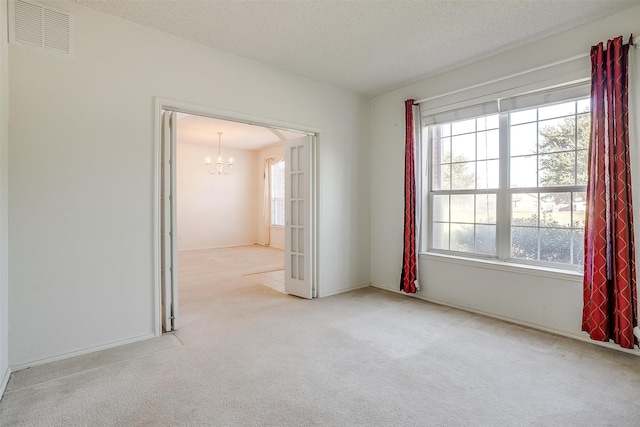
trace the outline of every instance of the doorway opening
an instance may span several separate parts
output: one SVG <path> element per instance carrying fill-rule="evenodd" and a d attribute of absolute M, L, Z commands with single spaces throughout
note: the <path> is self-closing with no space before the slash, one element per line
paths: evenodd
<path fill-rule="evenodd" d="M 255 272 L 251 278 L 280 291 L 305 298 L 317 297 L 315 274 L 316 182 L 315 153 L 316 131 L 290 125 L 245 117 L 164 100 L 157 100 L 157 109 L 160 122 L 158 137 L 158 183 L 157 187 L 158 221 L 156 236 L 158 258 L 156 287 L 158 315 L 156 334 L 178 329 L 178 252 L 260 245 L 281 251 L 283 271 L 278 268 Z"/>
<path fill-rule="evenodd" d="M 176 179 L 177 250 L 184 258 L 187 251 L 208 251 L 221 257 L 242 257 L 248 264 L 255 263 L 255 267 L 248 265 L 245 276 L 260 284 L 285 293 L 285 258 L 284 254 L 285 214 L 285 141 L 301 138 L 304 134 L 191 114 L 177 113 Z M 258 262 L 251 255 L 269 257 L 257 248 L 251 249 L 253 245 L 279 250 L 281 254 L 279 264 Z M 239 250 L 218 250 L 237 247 Z"/>

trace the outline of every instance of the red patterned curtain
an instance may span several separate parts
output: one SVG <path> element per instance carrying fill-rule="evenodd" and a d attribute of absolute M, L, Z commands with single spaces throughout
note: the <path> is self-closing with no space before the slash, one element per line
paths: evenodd
<path fill-rule="evenodd" d="M 623 44 L 622 36 L 608 41 L 605 51 L 602 43 L 591 48 L 592 77 L 591 90 L 591 138 L 589 152 L 589 178 L 587 192 L 587 214 L 586 219 L 583 294 L 584 299 L 582 327 L 594 340 L 605 341 L 611 340 L 625 348 L 633 348 L 635 340 L 633 330 L 638 324 L 637 301 L 629 146 L 628 97 L 628 64 L 629 44 Z"/>
<path fill-rule="evenodd" d="M 404 221 L 404 238 L 403 261 L 401 277 L 400 290 L 409 293 L 416 293 L 418 289 L 418 275 L 417 242 L 416 236 L 418 228 L 417 220 L 416 197 L 417 188 L 416 181 L 416 148 L 414 118 L 414 99 L 405 100 L 405 121 L 406 125 L 405 138 L 405 173 L 404 194 L 405 198 Z"/>

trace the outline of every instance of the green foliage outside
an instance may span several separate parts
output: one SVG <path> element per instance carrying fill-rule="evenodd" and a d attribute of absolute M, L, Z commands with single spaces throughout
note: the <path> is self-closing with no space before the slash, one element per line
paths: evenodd
<path fill-rule="evenodd" d="M 546 193 L 540 202 L 551 202 L 556 208 L 555 218 L 550 212 L 541 210 L 541 218 L 536 214 L 524 217 L 514 217 L 512 221 L 512 256 L 518 258 L 560 263 L 581 265 L 583 256 L 583 238 L 584 220 L 567 220 L 564 225 L 556 220 L 558 207 L 562 207 L 569 216 L 576 203 L 584 202 L 584 193 L 573 193 L 573 201 L 570 193 L 564 193 Z M 588 113 L 566 118 L 554 126 L 541 126 L 539 130 L 539 158 L 540 186 L 545 187 L 564 185 L 572 186 L 587 184 L 587 151 L 589 142 L 590 118 Z M 452 231 L 451 240 L 451 249 L 467 252 L 495 255 L 495 231 L 488 233 L 486 227 L 469 224 Z M 475 175 L 466 171 L 463 163 L 452 163 L 452 188 L 474 188 Z M 442 178 L 450 179 L 448 169 Z M 578 165 L 576 174 L 576 152 Z M 452 161 L 464 161 L 464 158 Z"/>
<path fill-rule="evenodd" d="M 539 144 L 540 162 L 539 161 L 540 185 L 545 187 L 561 185 L 585 185 L 587 181 L 587 162 L 590 131 L 590 117 L 588 113 L 577 115 L 577 120 L 572 117 L 565 118 L 558 126 L 541 126 L 539 130 L 540 137 Z M 566 193 L 556 195 L 553 200 L 555 204 L 567 204 L 571 201 L 567 199 Z M 577 149 L 577 170 L 576 167 L 576 158 L 573 151 Z M 554 153 L 546 155 L 542 153 Z M 573 200 L 577 202 L 584 200 Z"/>
<path fill-rule="evenodd" d="M 564 227 L 556 221 L 545 217 L 548 213 L 543 213 L 541 219 L 545 226 L 538 228 L 538 216 L 534 215 L 524 218 L 514 218 L 512 226 L 512 257 L 520 259 L 539 260 L 543 261 L 568 264 L 582 264 L 583 250 L 583 235 L 584 221 L 575 221 L 572 227 Z M 494 232 L 486 232 L 490 229 L 479 227 L 474 231 L 474 225 L 462 225 L 452 236 L 452 250 L 491 255 L 495 255 L 496 242 L 495 237 L 495 229 L 491 229 Z M 573 254 L 571 247 L 573 243 Z"/>
<path fill-rule="evenodd" d="M 475 174 L 467 170 L 466 167 L 469 164 L 463 155 L 458 155 L 451 158 L 451 153 L 446 153 L 443 157 L 443 163 L 451 163 L 451 170 L 447 167 L 443 168 L 443 183 L 445 183 L 445 187 L 448 188 L 448 183 L 451 183 L 451 189 L 475 189 Z"/>
<path fill-rule="evenodd" d="M 563 227 L 557 221 L 544 217 L 548 214 L 544 212 L 540 221 L 545 223 L 545 227 L 539 228 L 530 227 L 531 223 L 537 223 L 537 215 L 533 215 L 527 219 L 513 219 L 512 236 L 512 257 L 522 259 L 527 259 L 569 264 L 582 264 L 583 231 L 584 221 L 574 221 L 573 228 Z M 573 256 L 570 250 L 573 240 Z M 538 238 L 540 244 L 538 249 Z"/>

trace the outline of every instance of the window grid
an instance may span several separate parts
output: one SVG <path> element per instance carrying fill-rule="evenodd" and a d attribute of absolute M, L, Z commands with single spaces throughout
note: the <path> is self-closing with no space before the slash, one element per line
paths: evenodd
<path fill-rule="evenodd" d="M 284 160 L 282 160 L 270 166 L 270 176 L 271 210 L 271 226 L 284 226 L 285 222 L 285 164 Z"/>
<path fill-rule="evenodd" d="M 428 250 L 546 265 L 550 263 L 576 268 L 582 265 L 584 214 L 584 202 L 586 193 L 586 163 L 588 143 L 589 98 L 580 100 L 540 106 L 513 112 L 507 112 L 454 122 L 429 126 L 426 140 L 429 144 L 427 163 L 432 167 L 429 174 L 427 245 Z M 479 199 L 487 200 L 491 197 L 496 198 L 491 207 L 493 222 L 481 221 Z M 497 133 L 497 155 L 491 157 L 489 132 Z M 535 204 L 535 211 L 523 209 L 516 201 Z M 453 201 L 460 200 L 473 200 L 473 210 Z M 489 178 L 489 164 L 487 160 L 495 161 L 493 182 Z M 521 132 L 529 141 L 517 140 L 517 131 L 524 130 L 527 125 L 529 133 Z M 460 137 L 459 141 L 466 149 L 456 149 L 454 137 Z M 527 159 L 520 164 L 524 169 L 518 170 L 519 159 Z M 440 213 L 434 210 L 441 209 L 446 201 L 446 209 Z M 482 179 L 481 168 L 484 168 L 486 179 Z M 491 250 L 487 250 L 487 241 L 492 244 Z M 487 126 L 488 122 L 496 123 L 495 127 Z"/>

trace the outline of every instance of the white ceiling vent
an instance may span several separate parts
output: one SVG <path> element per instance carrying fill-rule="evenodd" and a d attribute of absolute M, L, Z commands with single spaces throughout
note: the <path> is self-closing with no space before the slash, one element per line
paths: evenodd
<path fill-rule="evenodd" d="M 68 56 L 73 56 L 73 44 L 74 22 L 73 15 L 68 12 L 29 0 L 9 0 L 9 22 L 10 42 L 24 44 Z"/>

